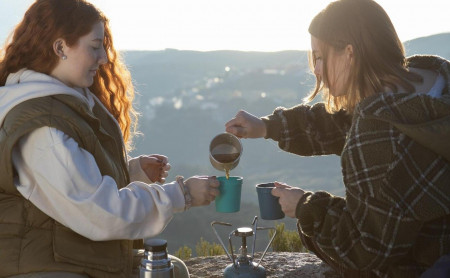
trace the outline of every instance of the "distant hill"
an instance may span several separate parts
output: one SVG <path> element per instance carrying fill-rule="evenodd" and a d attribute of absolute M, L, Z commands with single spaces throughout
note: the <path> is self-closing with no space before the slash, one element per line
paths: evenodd
<path fill-rule="evenodd" d="M 314 78 L 308 69 L 307 51 L 257 52 L 225 51 L 199 52 L 168 49 L 163 51 L 132 51 L 123 53 L 125 61 L 130 68 L 139 94 L 136 103 L 141 114 L 140 129 L 144 135 L 136 139 L 136 148 L 132 155 L 158 153 L 168 155 L 172 168 L 167 181 L 173 181 L 176 175 L 183 175 L 187 177 L 198 174 L 215 175 L 219 176 L 225 174 L 214 169 L 209 162 L 208 146 L 212 138 L 219 133 L 224 132 L 224 124 L 242 108 L 258 116 L 270 114 L 278 106 L 290 107 L 299 103 L 314 86 Z M 301 157 L 281 151 L 273 141 L 261 139 L 242 140 L 244 151 L 239 164 L 230 174 L 244 177 L 241 212 L 234 214 L 216 214 L 213 203 L 210 207 L 195 208 L 184 214 L 177 214 L 160 236 L 169 241 L 169 251 L 173 252 L 184 244 L 195 250 L 195 244 L 202 237 L 209 241 L 217 242 L 208 223 L 214 220 L 226 221 L 238 225 L 249 225 L 254 215 L 259 215 L 255 187 L 258 183 L 278 180 L 313 191 L 325 190 L 337 195 L 344 196 L 344 189 L 338 156 Z M 408 55 L 417 54 L 434 54 L 450 59 L 450 33 L 445 33 L 404 42 Z M 290 229 L 295 229 L 295 220 L 286 218 L 282 220 Z M 264 226 L 274 225 L 273 221 L 265 221 Z"/>
<path fill-rule="evenodd" d="M 228 66 L 232 74 L 239 72 L 252 71 L 260 69 L 287 68 L 292 64 L 299 65 L 300 61 L 302 67 L 306 67 L 307 61 L 306 52 L 294 51 L 268 52 L 215 51 L 208 52 L 190 51 L 184 51 L 171 49 L 167 49 L 162 51 L 131 51 L 123 53 L 126 62 L 129 66 L 133 76 L 141 92 L 145 92 L 146 95 L 165 95 L 174 93 L 178 90 L 188 87 L 189 88 L 207 78 L 221 77 L 227 74 L 225 70 Z"/>
<path fill-rule="evenodd" d="M 405 49 L 408 56 L 416 54 L 428 54 L 437 55 L 445 58 L 450 60 L 450 33 L 440 33 L 442 34 L 430 35 L 432 36 L 423 37 L 411 40 L 404 43 Z"/>

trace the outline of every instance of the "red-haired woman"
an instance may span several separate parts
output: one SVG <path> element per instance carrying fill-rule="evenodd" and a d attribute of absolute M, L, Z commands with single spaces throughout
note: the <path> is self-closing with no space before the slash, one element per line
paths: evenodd
<path fill-rule="evenodd" d="M 272 194 L 280 197 L 279 201 L 286 215 L 297 218 L 300 236 L 306 246 L 345 277 L 417 277 L 441 256 L 450 252 L 450 62 L 437 56 L 416 56 L 405 58 L 404 49 L 387 14 L 376 2 L 369 0 L 339 0 L 331 3 L 313 19 L 309 27 L 312 47 L 312 68 L 317 80 L 316 87 L 309 100 L 322 92 L 326 101 L 312 106 L 303 104 L 289 109 L 278 107 L 272 115 L 260 119 L 242 110 L 225 125 L 227 131 L 244 138 L 270 138 L 276 141 L 283 150 L 305 156 L 336 154 L 341 156 L 341 164 L 346 193 L 345 199 L 326 192 L 306 192 L 299 188 L 277 182 Z"/>
<path fill-rule="evenodd" d="M 170 168 L 166 157 L 161 155 L 142 156 L 128 160 L 126 153 L 136 126 L 136 113 L 132 106 L 134 92 L 129 73 L 115 50 L 107 18 L 91 4 L 83 0 L 37 0 L 27 11 L 22 21 L 16 28 L 10 41 L 2 51 L 0 62 L 0 178 L 0 276 L 35 277 L 130 277 L 137 267 L 133 262 L 133 240 L 155 236 L 163 230 L 175 212 L 181 212 L 190 207 L 210 204 L 218 193 L 218 182 L 214 177 L 201 176 L 159 185 L 154 182 L 163 183 Z M 188 272 L 180 265 L 178 274 Z"/>

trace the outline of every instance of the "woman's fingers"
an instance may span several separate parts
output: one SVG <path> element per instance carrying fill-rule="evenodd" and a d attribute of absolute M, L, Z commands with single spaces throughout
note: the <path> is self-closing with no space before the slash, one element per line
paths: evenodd
<path fill-rule="evenodd" d="M 275 181 L 274 184 L 276 188 L 289 188 L 290 186 L 285 183 L 280 183 L 282 182 Z"/>

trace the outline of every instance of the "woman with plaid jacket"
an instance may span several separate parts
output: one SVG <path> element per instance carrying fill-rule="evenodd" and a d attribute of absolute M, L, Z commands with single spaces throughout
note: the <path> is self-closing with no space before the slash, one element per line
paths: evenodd
<path fill-rule="evenodd" d="M 403 47 L 387 14 L 377 3 L 371 0 L 340 0 L 331 3 L 313 19 L 309 28 L 312 46 L 311 59 L 313 71 L 316 77 L 316 86 L 308 100 L 322 93 L 325 101 L 311 106 L 303 104 L 288 109 L 279 107 L 270 115 L 259 118 L 243 110 L 226 124 L 226 130 L 242 138 L 269 138 L 275 140 L 283 150 L 305 156 L 334 154 L 340 155 L 346 198 L 336 196 L 324 191 L 310 192 L 278 182 L 272 194 L 281 197 L 279 201 L 285 214 L 298 219 L 298 230 L 304 244 L 344 277 L 418 277 L 441 256 L 450 252 L 450 62 L 437 56 L 415 56 L 406 58 Z"/>

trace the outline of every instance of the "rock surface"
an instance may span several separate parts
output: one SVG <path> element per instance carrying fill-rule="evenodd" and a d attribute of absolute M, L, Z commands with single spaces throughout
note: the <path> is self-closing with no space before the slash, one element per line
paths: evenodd
<path fill-rule="evenodd" d="M 261 263 L 261 264 L 266 270 L 267 277 L 276 278 L 280 277 L 289 278 L 297 277 L 320 278 L 339 278 L 338 274 L 313 254 L 305 253 L 275 252 L 268 252 Z M 189 269 L 191 278 L 201 278 L 205 277 L 212 278 L 223 278 L 223 273 L 227 265 L 231 264 L 230 259 L 225 255 L 220 256 L 206 257 L 198 257 L 187 260 L 185 262 Z M 256 256 L 254 262 L 258 263 L 259 261 L 260 253 L 254 255 Z"/>

